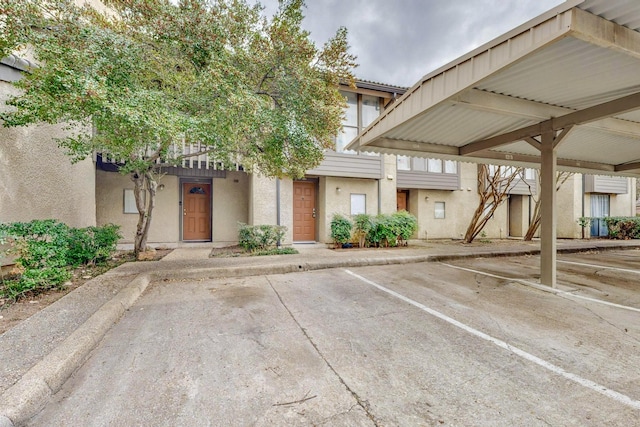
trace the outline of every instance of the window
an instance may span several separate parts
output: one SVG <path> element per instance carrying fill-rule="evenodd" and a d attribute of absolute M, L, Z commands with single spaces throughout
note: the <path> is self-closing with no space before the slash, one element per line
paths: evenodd
<path fill-rule="evenodd" d="M 442 160 L 438 159 L 428 159 L 428 171 L 434 173 L 442 173 Z"/>
<path fill-rule="evenodd" d="M 378 97 L 371 96 L 367 95 L 363 95 L 362 98 L 362 127 L 365 128 L 375 120 L 380 114 L 380 102 Z"/>
<path fill-rule="evenodd" d="M 527 168 L 525 170 L 525 179 L 528 180 L 535 180 L 536 178 L 536 173 L 535 169 Z"/>
<path fill-rule="evenodd" d="M 445 173 L 453 174 L 457 173 L 457 162 L 455 161 L 450 160 L 446 160 L 444 161 L 445 169 Z"/>
<path fill-rule="evenodd" d="M 412 160 L 407 156 L 403 156 L 399 155 L 398 157 L 397 155 L 397 170 L 402 170 L 406 171 L 411 170 L 410 160 Z"/>
<path fill-rule="evenodd" d="M 347 106 L 345 110 L 345 115 L 342 132 L 336 136 L 335 152 L 357 154 L 355 151 L 347 151 L 344 149 L 360 132 L 363 129 L 376 119 L 380 115 L 381 107 L 380 97 L 368 95 L 363 95 L 351 92 L 340 92 L 345 98 Z M 379 153 L 371 153 L 363 152 L 362 154 L 374 156 L 379 156 Z"/>
<path fill-rule="evenodd" d="M 138 211 L 136 205 L 134 191 L 133 189 L 124 189 L 123 206 L 123 213 L 128 214 L 138 214 Z M 146 191 L 143 191 L 142 196 L 143 194 L 143 203 L 146 202 Z"/>
<path fill-rule="evenodd" d="M 336 139 L 336 152 L 349 153 L 355 153 L 355 151 L 349 150 L 345 150 L 346 145 L 348 145 L 357 135 L 357 128 L 352 127 L 348 127 L 344 126 L 341 132 Z"/>
<path fill-rule="evenodd" d="M 366 213 L 366 194 L 351 194 L 351 215 L 363 214 Z"/>
<path fill-rule="evenodd" d="M 426 171 L 427 169 L 427 160 L 424 158 L 413 158 L 413 168 L 411 169 L 418 171 Z"/>
<path fill-rule="evenodd" d="M 397 170 L 416 171 L 420 171 L 434 173 L 438 173 L 457 174 L 457 161 L 436 159 L 428 159 L 419 157 L 397 156 Z"/>
<path fill-rule="evenodd" d="M 445 217 L 445 202 L 436 202 L 434 203 L 435 209 L 434 218 L 437 219 L 444 219 Z"/>

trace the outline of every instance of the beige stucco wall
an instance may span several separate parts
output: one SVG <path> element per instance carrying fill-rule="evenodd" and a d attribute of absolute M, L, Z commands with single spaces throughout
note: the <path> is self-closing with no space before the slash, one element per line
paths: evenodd
<path fill-rule="evenodd" d="M 380 206 L 380 213 L 387 214 L 395 212 L 397 207 L 396 185 L 397 183 L 397 161 L 395 155 L 385 155 L 383 157 L 384 172 L 383 177 L 380 181 L 380 197 L 381 201 Z"/>
<path fill-rule="evenodd" d="M 227 178 L 214 178 L 212 189 L 212 239 L 215 244 L 231 244 L 237 242 L 237 222 L 248 223 L 248 213 L 249 175 L 243 172 L 227 172 Z M 122 243 L 133 243 L 138 218 L 138 214 L 123 214 L 124 189 L 133 189 L 134 185 L 129 177 L 116 173 L 97 170 L 96 175 L 96 204 L 98 224 L 114 223 L 120 225 L 123 236 Z M 148 243 L 176 243 L 180 241 L 180 177 L 165 175 L 158 182 L 165 187 L 157 192 L 156 203 L 148 239 Z"/>
<path fill-rule="evenodd" d="M 26 221 L 53 218 L 75 227 L 91 226 L 96 224 L 94 165 L 92 159 L 87 159 L 74 165 L 57 145 L 55 138 L 60 138 L 66 135 L 62 125 L 38 125 L 34 126 L 11 128 L 0 127 L 0 194 L 0 222 Z M 17 94 L 17 89 L 5 82 L 0 82 L 0 110 L 6 111 L 5 101 L 9 95 Z"/>
<path fill-rule="evenodd" d="M 277 225 L 278 181 L 276 178 L 269 178 L 256 174 L 250 175 L 250 183 L 248 209 L 248 223 L 254 225 Z M 282 243 L 289 244 L 292 242 L 293 230 L 293 182 L 290 178 L 280 179 L 280 225 L 287 227 L 287 232 Z"/>
<path fill-rule="evenodd" d="M 238 222 L 248 223 L 249 219 L 249 198 L 250 176 L 243 172 L 229 171 L 224 179 L 213 179 L 213 186 L 212 237 L 215 244 L 227 244 L 238 242 Z"/>
<path fill-rule="evenodd" d="M 337 177 L 321 177 L 319 185 L 319 201 L 318 218 L 319 242 L 331 242 L 330 231 L 330 225 L 332 217 L 336 212 L 350 217 L 351 207 L 351 194 L 366 194 L 366 214 L 378 215 L 378 181 L 369 179 L 341 178 Z M 393 208 L 390 212 L 395 211 L 396 199 L 395 201 L 395 184 L 390 192 L 393 197 Z M 340 187 L 340 191 L 336 190 Z"/>
<path fill-rule="evenodd" d="M 122 243 L 129 243 L 134 241 L 138 214 L 124 214 L 124 189 L 134 189 L 134 183 L 129 177 L 118 173 L 96 170 L 96 201 L 97 221 L 98 225 L 113 223 L 121 226 L 121 232 L 123 236 Z M 177 242 L 179 238 L 179 185 L 178 178 L 174 176 L 163 176 L 158 183 L 164 185 L 164 189 L 157 191 L 155 208 L 152 215 L 151 227 L 149 232 L 148 243 L 158 243 Z"/>

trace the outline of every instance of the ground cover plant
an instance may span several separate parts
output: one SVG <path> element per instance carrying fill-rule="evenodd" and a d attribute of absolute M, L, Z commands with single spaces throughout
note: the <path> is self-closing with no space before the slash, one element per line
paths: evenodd
<path fill-rule="evenodd" d="M 111 224 L 100 227 L 72 228 L 55 220 L 35 220 L 30 222 L 20 222 L 0 224 L 0 239 L 6 248 L 4 256 L 14 256 L 16 265 L 11 272 L 0 275 L 0 306 L 12 303 L 27 295 L 32 295 L 52 289 L 61 289 L 72 277 L 72 269 L 79 266 L 98 265 L 105 263 L 115 253 L 117 241 L 121 237 L 118 226 Z"/>

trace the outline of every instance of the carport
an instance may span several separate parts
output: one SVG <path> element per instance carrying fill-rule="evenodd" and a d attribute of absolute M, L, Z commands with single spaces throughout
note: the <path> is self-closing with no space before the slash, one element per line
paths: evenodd
<path fill-rule="evenodd" d="M 347 149 L 423 157 L 432 157 L 470 162 L 539 167 L 541 171 L 541 283 L 556 287 L 556 203 L 555 176 L 558 169 L 591 174 L 640 176 L 640 3 L 636 0 L 569 0 L 564 3 L 422 78 L 351 143 Z"/>

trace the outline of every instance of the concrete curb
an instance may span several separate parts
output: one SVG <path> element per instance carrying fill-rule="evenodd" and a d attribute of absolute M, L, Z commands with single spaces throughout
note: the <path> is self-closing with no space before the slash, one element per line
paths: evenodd
<path fill-rule="evenodd" d="M 59 346 L 31 369 L 17 382 L 0 396 L 0 427 L 14 427 L 22 424 L 38 413 L 67 380 L 84 362 L 95 347 L 102 339 L 107 332 L 144 291 L 151 281 L 148 274 L 140 274 L 134 279 L 112 299 L 106 303 L 81 326 L 77 329 Z"/>

